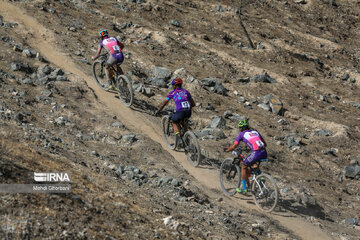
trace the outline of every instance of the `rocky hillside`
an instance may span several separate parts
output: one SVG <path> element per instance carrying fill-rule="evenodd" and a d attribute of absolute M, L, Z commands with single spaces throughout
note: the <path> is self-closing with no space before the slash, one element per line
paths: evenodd
<path fill-rule="evenodd" d="M 1 92 L 0 109 L 1 139 L 0 178 L 2 183 L 31 183 L 33 171 L 70 171 L 73 181 L 71 194 L 2 194 L 1 222 L 0 233 L 6 238 L 58 238 L 83 239 L 87 238 L 140 239 L 158 238 L 245 239 L 313 239 L 313 235 L 325 239 L 360 239 L 360 165 L 360 135 L 359 122 L 360 118 L 359 29 L 360 4 L 356 1 L 327 1 L 323 0 L 291 1 L 191 1 L 182 0 L 160 1 L 155 0 L 139 1 L 24 0 L 20 1 L 0 1 L 0 80 Z M 270 163 L 263 168 L 276 178 L 281 192 L 281 200 L 273 215 L 264 215 L 249 204 L 246 198 L 226 198 L 220 191 L 217 172 L 222 159 L 229 156 L 221 152 L 223 147 L 231 145 L 237 134 L 236 123 L 243 118 L 250 118 L 250 124 L 261 132 L 267 142 Z M 199 169 L 194 169 L 183 161 L 183 154 L 170 151 L 163 145 L 159 129 L 159 119 L 150 115 L 167 93 L 169 78 L 181 76 L 197 103 L 192 119 L 193 127 L 202 147 L 203 161 Z M 114 95 L 100 91 L 92 80 L 90 56 L 94 55 L 98 44 L 97 32 L 105 27 L 125 44 L 124 70 L 133 82 L 136 101 L 131 110 L 125 109 Z M 248 34 L 240 24 L 240 18 Z"/>

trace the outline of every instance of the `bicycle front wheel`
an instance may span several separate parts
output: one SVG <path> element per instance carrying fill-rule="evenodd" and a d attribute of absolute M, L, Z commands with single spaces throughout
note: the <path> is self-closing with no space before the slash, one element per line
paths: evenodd
<path fill-rule="evenodd" d="M 176 136 L 170 119 L 171 118 L 167 115 L 162 117 L 161 123 L 162 133 L 165 141 L 168 147 L 172 150 L 173 150 L 176 148 L 177 144 L 177 136 Z"/>
<path fill-rule="evenodd" d="M 122 102 L 126 107 L 130 107 L 132 105 L 134 96 L 133 97 L 133 92 L 132 85 L 128 78 L 124 75 L 119 75 L 117 78 L 117 80 L 115 86 L 117 88 L 119 97 Z"/>
<path fill-rule="evenodd" d="M 189 131 L 188 131 L 184 134 L 183 139 L 185 143 L 185 153 L 189 162 L 195 167 L 196 167 L 200 164 L 201 154 L 200 150 L 200 146 L 198 142 L 196 137 L 193 132 Z"/>
<path fill-rule="evenodd" d="M 108 82 L 106 77 L 105 70 L 104 66 L 102 61 L 98 60 L 92 64 L 92 70 L 94 79 L 97 84 L 101 89 L 106 90 L 105 87 L 105 86 Z"/>
<path fill-rule="evenodd" d="M 270 175 L 262 173 L 256 177 L 252 184 L 252 191 L 253 199 L 258 207 L 262 210 L 266 212 L 270 212 L 273 211 L 277 204 L 279 196 L 278 189 L 275 181 Z"/>
<path fill-rule="evenodd" d="M 226 158 L 222 163 L 220 169 L 220 184 L 222 191 L 226 194 L 230 196 L 234 195 L 236 192 L 236 188 L 240 187 L 241 180 L 241 176 L 240 167 L 232 162 L 235 161 L 231 158 Z"/>

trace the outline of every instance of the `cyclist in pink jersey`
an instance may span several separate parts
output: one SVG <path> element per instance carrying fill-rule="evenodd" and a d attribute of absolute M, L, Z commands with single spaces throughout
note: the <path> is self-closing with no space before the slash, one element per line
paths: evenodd
<path fill-rule="evenodd" d="M 238 123 L 238 126 L 241 131 L 233 145 L 231 147 L 225 148 L 226 153 L 227 152 L 233 151 L 239 144 L 242 140 L 251 150 L 250 155 L 245 159 L 241 169 L 242 189 L 236 189 L 236 191 L 243 193 L 247 193 L 246 184 L 246 180 L 249 177 L 246 168 L 251 166 L 256 163 L 262 159 L 267 159 L 266 143 L 258 131 L 251 129 L 250 128 L 247 120 L 243 120 Z"/>
<path fill-rule="evenodd" d="M 107 30 L 103 30 L 99 32 L 99 35 L 101 39 L 98 50 L 96 55 L 92 57 L 92 60 L 96 60 L 100 55 L 103 48 L 109 53 L 109 57 L 105 65 L 105 72 L 108 82 L 108 84 L 104 86 L 109 90 L 113 88 L 112 84 L 112 80 L 110 76 L 109 70 L 111 66 L 116 65 L 118 69 L 117 69 L 120 74 L 124 74 L 120 66 L 121 63 L 123 62 L 124 58 L 122 51 L 124 47 L 123 43 L 119 41 L 114 37 L 109 37 Z"/>

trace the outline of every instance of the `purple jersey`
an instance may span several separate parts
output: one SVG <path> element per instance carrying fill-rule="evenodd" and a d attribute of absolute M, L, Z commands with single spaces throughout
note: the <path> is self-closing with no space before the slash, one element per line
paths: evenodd
<path fill-rule="evenodd" d="M 168 100 L 173 99 L 175 103 L 176 107 L 176 111 L 190 110 L 191 108 L 190 100 L 192 99 L 191 95 L 190 94 L 187 90 L 179 88 L 178 88 L 175 90 L 170 92 L 167 97 L 166 99 Z"/>
<path fill-rule="evenodd" d="M 265 145 L 259 132 L 258 132 L 254 130 L 246 130 L 242 132 L 241 132 L 236 139 L 235 144 L 237 144 L 241 141 L 244 141 L 245 144 L 250 147 L 251 151 L 263 150 L 265 149 Z"/>

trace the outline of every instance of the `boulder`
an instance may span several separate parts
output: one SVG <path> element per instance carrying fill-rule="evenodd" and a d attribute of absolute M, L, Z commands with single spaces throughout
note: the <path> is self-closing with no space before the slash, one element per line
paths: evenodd
<path fill-rule="evenodd" d="M 277 97 L 270 94 L 269 94 L 265 96 L 264 97 L 264 104 L 268 104 L 271 109 L 272 112 L 278 115 L 283 115 L 284 112 L 283 105 L 282 101 Z"/>
<path fill-rule="evenodd" d="M 264 74 L 256 75 L 250 79 L 252 80 L 250 81 L 256 82 L 271 83 L 276 83 L 276 80 L 272 78 L 266 73 Z"/>
<path fill-rule="evenodd" d="M 321 130 L 316 130 L 315 135 L 318 136 L 323 137 L 327 136 L 331 136 L 333 135 L 332 132 L 329 131 L 325 129 L 319 129 Z"/>
<path fill-rule="evenodd" d="M 224 129 L 226 126 L 226 121 L 222 116 L 218 116 L 218 117 L 213 118 L 210 124 L 210 128 L 217 128 Z"/>
<path fill-rule="evenodd" d="M 179 21 L 175 19 L 171 19 L 173 20 L 170 20 L 170 24 L 176 27 L 181 27 L 181 25 Z"/>
<path fill-rule="evenodd" d="M 354 165 L 356 166 L 345 166 L 344 169 L 344 175 L 349 178 L 355 178 L 356 176 L 356 175 L 360 174 L 360 166 L 358 165 Z"/>
<path fill-rule="evenodd" d="M 152 76 L 150 80 L 152 84 L 158 87 L 162 87 L 166 88 L 167 86 L 167 82 L 170 78 L 172 74 L 172 73 L 169 69 L 162 67 L 154 67 L 154 68 L 151 73 L 152 73 Z"/>

